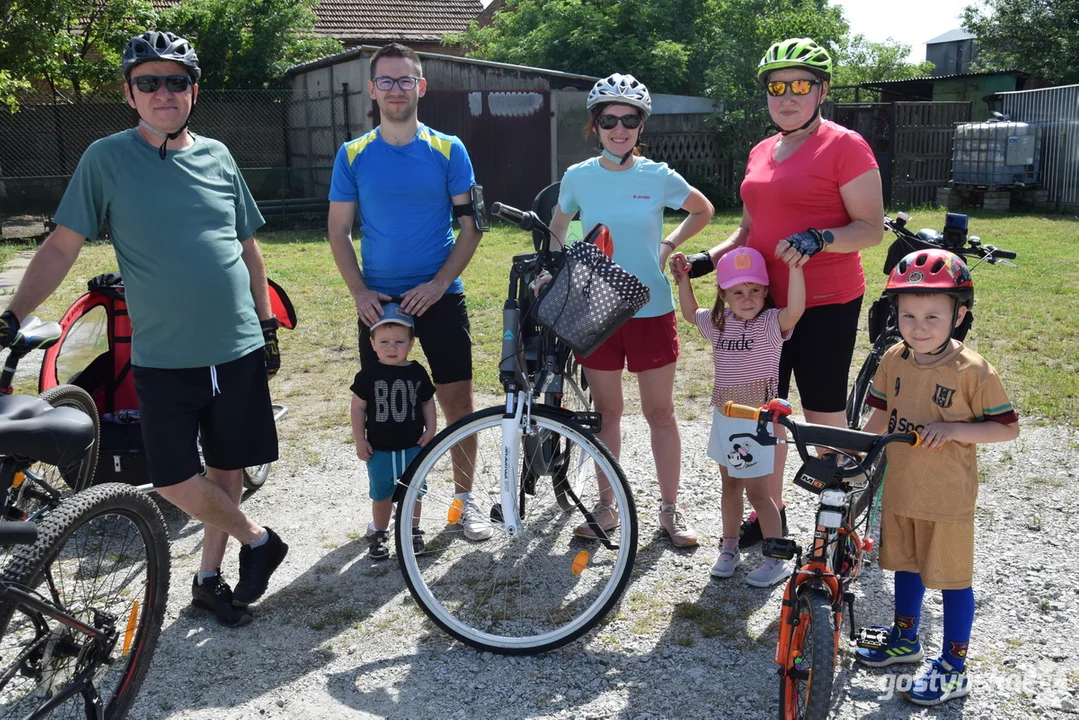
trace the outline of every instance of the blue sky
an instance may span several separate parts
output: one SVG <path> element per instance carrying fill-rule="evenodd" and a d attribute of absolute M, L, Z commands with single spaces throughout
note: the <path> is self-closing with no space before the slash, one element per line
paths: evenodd
<path fill-rule="evenodd" d="M 911 46 L 910 60 L 918 62 L 925 60 L 925 42 L 950 30 L 961 27 L 960 18 L 963 8 L 969 5 L 984 5 L 980 0 L 904 0 L 895 4 L 874 0 L 832 0 L 832 4 L 843 8 L 845 16 L 851 27 L 852 34 L 862 34 L 872 41 L 882 41 L 890 37 Z"/>

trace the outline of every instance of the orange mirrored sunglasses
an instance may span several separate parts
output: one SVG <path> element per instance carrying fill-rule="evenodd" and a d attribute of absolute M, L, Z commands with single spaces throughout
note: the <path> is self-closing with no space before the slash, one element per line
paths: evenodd
<path fill-rule="evenodd" d="M 813 86 L 821 84 L 821 81 L 813 79 L 797 79 L 792 81 L 769 81 L 766 86 L 768 94 L 774 97 L 780 97 L 786 94 L 788 86 L 793 94 L 797 96 L 803 96 L 809 94 L 812 90 Z"/>

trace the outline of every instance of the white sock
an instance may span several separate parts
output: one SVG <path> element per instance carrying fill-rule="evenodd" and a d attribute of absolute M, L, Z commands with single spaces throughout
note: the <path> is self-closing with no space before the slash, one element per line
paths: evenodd
<path fill-rule="evenodd" d="M 263 545 L 267 542 L 269 538 L 269 534 L 268 530 L 264 529 L 262 536 L 255 542 L 251 543 L 249 547 L 253 548 L 257 548 Z"/>
<path fill-rule="evenodd" d="M 470 498 L 471 492 L 464 492 L 462 493 L 456 493 L 454 497 L 459 500 L 461 500 L 462 504 L 467 503 Z"/>
<path fill-rule="evenodd" d="M 215 571 L 197 571 L 197 583 L 200 585 L 204 584 L 205 581 L 218 575 L 218 571 L 214 570 Z"/>

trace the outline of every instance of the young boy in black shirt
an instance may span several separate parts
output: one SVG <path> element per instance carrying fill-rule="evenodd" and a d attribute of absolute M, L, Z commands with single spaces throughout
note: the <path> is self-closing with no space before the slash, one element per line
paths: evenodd
<path fill-rule="evenodd" d="M 370 339 L 378 360 L 378 364 L 356 373 L 352 387 L 351 418 L 357 456 L 367 464 L 373 518 L 366 533 L 370 543 L 369 552 L 374 560 L 384 559 L 389 556 L 388 536 L 394 486 L 410 462 L 435 434 L 436 414 L 434 399 L 435 388 L 424 366 L 407 358 L 414 344 L 414 319 L 395 302 L 383 306 L 384 314 L 370 329 Z M 412 541 L 417 555 L 423 551 L 422 531 L 418 527 L 418 506 L 413 521 Z"/>

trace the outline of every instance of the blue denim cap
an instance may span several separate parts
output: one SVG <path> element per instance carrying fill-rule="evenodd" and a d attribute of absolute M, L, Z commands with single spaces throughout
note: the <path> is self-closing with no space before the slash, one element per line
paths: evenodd
<path fill-rule="evenodd" d="M 375 328 L 388 323 L 396 323 L 414 329 L 414 319 L 412 315 L 405 312 L 398 303 L 388 303 L 383 306 L 383 314 L 380 319 L 371 325 L 369 329 L 373 331 Z"/>

